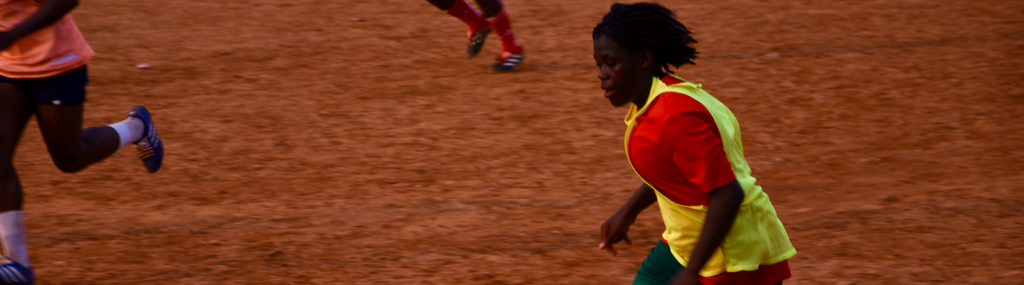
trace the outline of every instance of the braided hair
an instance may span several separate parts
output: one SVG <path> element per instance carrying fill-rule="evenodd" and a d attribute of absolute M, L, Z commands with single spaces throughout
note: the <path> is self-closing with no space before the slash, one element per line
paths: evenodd
<path fill-rule="evenodd" d="M 675 73 L 669 69 L 669 65 L 677 67 L 686 64 L 694 64 L 697 52 L 691 45 L 698 42 L 690 36 L 691 33 L 684 25 L 674 18 L 674 13 L 664 6 L 654 3 L 645 3 L 625 4 L 617 3 L 612 5 L 611 10 L 593 30 L 593 39 L 596 40 L 599 36 L 604 35 L 621 46 L 633 52 L 648 50 L 652 51 L 654 64 L 666 73 Z"/>

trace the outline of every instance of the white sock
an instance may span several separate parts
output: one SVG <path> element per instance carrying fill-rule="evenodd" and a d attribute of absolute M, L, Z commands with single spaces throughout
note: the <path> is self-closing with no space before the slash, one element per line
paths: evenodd
<path fill-rule="evenodd" d="M 24 211 L 17 210 L 0 213 L 0 239 L 2 239 L 4 254 L 14 261 L 19 263 L 25 266 L 29 266 L 29 258 L 26 239 L 26 234 L 24 218 Z"/>
<path fill-rule="evenodd" d="M 111 127 L 117 132 L 120 138 L 120 146 L 119 148 L 139 141 L 142 137 L 145 125 L 142 120 L 132 117 L 121 122 L 109 125 Z"/>

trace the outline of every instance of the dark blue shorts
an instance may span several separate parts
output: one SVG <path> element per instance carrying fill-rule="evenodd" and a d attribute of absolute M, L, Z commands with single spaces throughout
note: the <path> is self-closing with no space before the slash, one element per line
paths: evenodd
<path fill-rule="evenodd" d="M 11 83 L 17 86 L 32 104 L 71 105 L 80 105 L 85 102 L 86 92 L 85 87 L 88 82 L 88 73 L 86 65 L 73 70 L 50 77 L 40 78 L 8 78 L 0 75 L 0 83 Z"/>

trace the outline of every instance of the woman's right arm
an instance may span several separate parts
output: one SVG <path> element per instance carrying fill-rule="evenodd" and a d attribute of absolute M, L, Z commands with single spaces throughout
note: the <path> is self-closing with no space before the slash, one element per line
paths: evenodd
<path fill-rule="evenodd" d="M 16 40 L 40 29 L 50 26 L 59 20 L 75 8 L 79 4 L 78 0 L 49 0 L 44 2 L 38 11 L 23 22 L 8 31 L 0 32 L 0 50 L 6 49 Z"/>
<path fill-rule="evenodd" d="M 653 189 L 646 184 L 642 184 L 625 204 L 611 217 L 601 226 L 601 234 L 603 241 L 600 243 L 599 248 L 610 252 L 613 256 L 618 253 L 613 244 L 624 240 L 627 244 L 632 244 L 632 240 L 628 235 L 629 228 L 635 221 L 639 213 L 657 201 L 657 197 Z"/>

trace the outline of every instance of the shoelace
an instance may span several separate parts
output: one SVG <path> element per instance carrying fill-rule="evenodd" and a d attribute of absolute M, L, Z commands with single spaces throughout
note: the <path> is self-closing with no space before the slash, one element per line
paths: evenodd
<path fill-rule="evenodd" d="M 146 159 L 153 156 L 155 154 L 151 145 L 146 141 L 141 141 L 136 144 L 136 146 L 137 156 L 141 159 Z"/>

